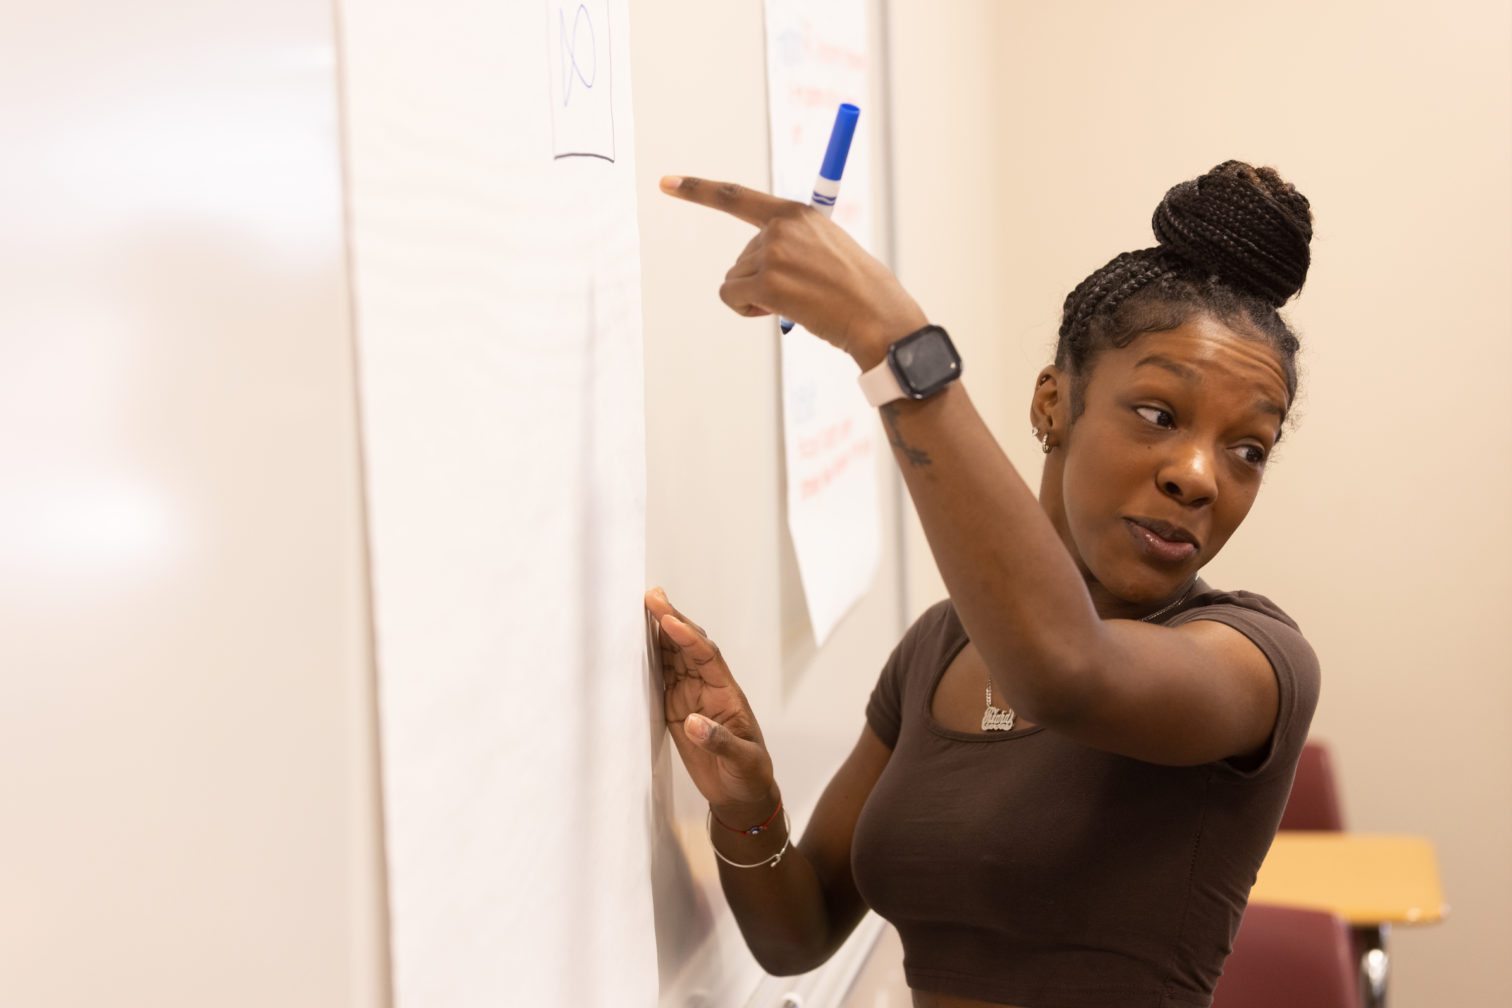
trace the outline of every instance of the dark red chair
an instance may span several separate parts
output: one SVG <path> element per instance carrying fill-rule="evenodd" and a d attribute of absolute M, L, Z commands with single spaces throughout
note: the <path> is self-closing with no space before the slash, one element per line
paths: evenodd
<path fill-rule="evenodd" d="M 1359 1008 L 1361 1003 L 1356 977 L 1357 970 L 1348 925 L 1337 916 L 1323 912 L 1252 903 L 1247 908 L 1215 993 L 1211 1008 Z"/>
<path fill-rule="evenodd" d="M 1300 756 L 1292 789 L 1280 823 L 1280 830 L 1341 831 L 1345 829 L 1340 792 L 1329 749 L 1321 742 L 1307 741 Z M 1352 930 L 1352 948 L 1367 994 L 1366 1005 L 1384 1005 L 1388 959 L 1384 949 L 1385 933 L 1382 928 L 1360 927 Z"/>
<path fill-rule="evenodd" d="M 1304 745 L 1298 764 L 1290 796 L 1284 809 L 1279 828 L 1283 830 L 1307 830 L 1340 831 L 1344 829 L 1342 805 L 1329 751 L 1323 743 L 1310 741 Z"/>

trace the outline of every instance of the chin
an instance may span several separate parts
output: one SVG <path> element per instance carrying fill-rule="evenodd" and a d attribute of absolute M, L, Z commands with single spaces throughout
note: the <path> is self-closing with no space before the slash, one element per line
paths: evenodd
<path fill-rule="evenodd" d="M 1152 604 L 1164 601 L 1187 585 L 1199 571 L 1205 559 L 1199 554 L 1189 563 L 1161 569 L 1144 563 L 1131 571 L 1127 566 L 1105 578 L 1097 578 L 1106 591 L 1118 599 L 1134 604 Z"/>

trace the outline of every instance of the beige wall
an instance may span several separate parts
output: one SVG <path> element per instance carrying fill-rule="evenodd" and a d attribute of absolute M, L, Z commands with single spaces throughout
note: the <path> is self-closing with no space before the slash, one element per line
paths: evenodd
<path fill-rule="evenodd" d="M 1116 252 L 1152 244 L 1148 217 L 1166 188 L 1231 156 L 1275 165 L 1313 200 L 1317 224 L 1311 280 L 1289 314 L 1304 343 L 1299 417 L 1245 526 L 1207 573 L 1214 583 L 1267 593 L 1298 619 L 1324 660 L 1324 693 L 1313 734 L 1335 746 L 1352 828 L 1428 835 L 1436 843 L 1453 916 L 1443 927 L 1396 930 L 1394 992 L 1398 1004 L 1502 1004 L 1512 988 L 1499 960 L 1512 935 L 1505 908 L 1512 904 L 1512 666 L 1503 625 L 1512 605 L 1512 299 L 1512 7 L 1502 2 L 1408 3 L 1083 3 L 951 5 L 951 24 L 937 25 L 937 8 L 897 2 L 896 104 L 899 258 L 902 279 L 964 347 L 967 384 L 1017 466 L 1037 485 L 1040 462 L 1024 421 L 1033 373 L 1051 357 L 1060 304 L 1069 288 Z M 910 611 L 939 596 L 939 582 L 925 561 L 910 565 Z M 925 556 L 916 534 L 909 558 Z"/>
<path fill-rule="evenodd" d="M 1034 374 L 1043 364 L 1045 332 L 1054 333 L 1053 313 L 1060 302 L 1031 304 L 1020 295 L 1011 272 L 1021 255 L 1007 222 L 1022 199 L 1004 180 L 1004 159 L 1010 145 L 1002 115 L 1008 103 L 1002 89 L 1002 4 L 993 0 L 960 0 L 949 5 L 951 17 L 943 19 L 937 6 L 896 0 L 889 4 L 895 225 L 898 275 L 927 313 L 948 328 L 964 362 L 963 378 L 977 407 L 1016 467 L 1037 487 L 1040 452 L 1028 432 L 1028 391 Z M 947 594 L 910 503 L 905 508 L 908 621 Z"/>

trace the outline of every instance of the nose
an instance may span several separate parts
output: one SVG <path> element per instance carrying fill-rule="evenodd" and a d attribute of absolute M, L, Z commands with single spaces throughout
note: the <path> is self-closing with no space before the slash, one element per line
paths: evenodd
<path fill-rule="evenodd" d="M 1162 491 L 1177 501 L 1189 507 L 1209 505 L 1216 499 L 1218 490 L 1214 468 L 1214 454 L 1192 441 L 1188 440 L 1180 443 L 1165 461 L 1157 475 L 1157 481 Z"/>

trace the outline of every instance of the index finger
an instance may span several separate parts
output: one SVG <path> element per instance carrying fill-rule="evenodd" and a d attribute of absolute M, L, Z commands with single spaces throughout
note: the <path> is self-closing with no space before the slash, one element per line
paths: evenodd
<path fill-rule="evenodd" d="M 660 181 L 661 191 L 684 200 L 726 212 L 756 227 L 762 227 L 792 202 L 778 197 L 733 183 L 712 181 L 691 177 L 665 176 Z"/>
<path fill-rule="evenodd" d="M 690 626 L 700 634 L 707 636 L 707 632 L 703 628 L 687 617 L 679 610 L 671 604 L 663 589 L 657 587 L 647 591 L 644 596 L 645 605 L 659 624 L 661 616 L 668 612 L 675 616 L 678 620 Z"/>

